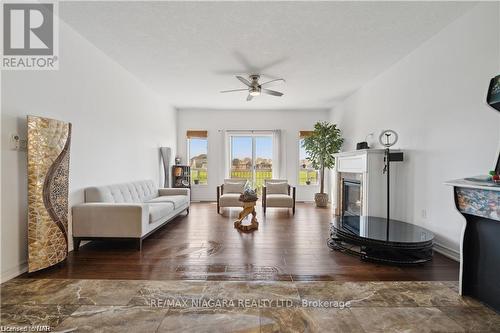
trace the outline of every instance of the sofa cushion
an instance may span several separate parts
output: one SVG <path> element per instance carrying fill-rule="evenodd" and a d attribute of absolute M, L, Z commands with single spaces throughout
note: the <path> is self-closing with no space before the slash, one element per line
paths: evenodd
<path fill-rule="evenodd" d="M 117 203 L 139 203 L 148 201 L 158 196 L 158 188 L 152 180 L 146 180 L 142 181 L 139 181 L 127 183 L 94 187 L 85 188 L 85 202 L 94 202 Z"/>
<path fill-rule="evenodd" d="M 152 203 L 148 204 L 149 206 L 149 223 L 152 223 L 157 221 L 165 217 L 171 213 L 174 209 L 174 204 L 170 202 L 165 202 L 161 203 Z"/>
<path fill-rule="evenodd" d="M 220 206 L 225 207 L 239 207 L 243 206 L 243 202 L 239 201 L 240 193 L 225 193 L 225 194 L 221 196 L 219 200 Z"/>
<path fill-rule="evenodd" d="M 236 193 L 240 194 L 243 193 L 245 185 L 245 182 L 225 182 L 224 184 L 224 188 L 223 192 L 226 193 Z"/>
<path fill-rule="evenodd" d="M 157 197 L 146 202 L 147 203 L 157 203 L 168 202 L 173 204 L 175 209 L 177 209 L 184 205 L 188 204 L 189 197 L 185 195 L 171 195 L 167 196 L 163 196 Z"/>
<path fill-rule="evenodd" d="M 274 183 L 266 183 L 266 194 L 283 194 L 287 195 L 288 193 L 288 183 L 284 182 L 279 182 Z"/>
<path fill-rule="evenodd" d="M 271 207 L 286 207 L 290 208 L 293 207 L 293 198 L 287 195 L 283 194 L 271 194 L 266 196 L 266 206 Z"/>

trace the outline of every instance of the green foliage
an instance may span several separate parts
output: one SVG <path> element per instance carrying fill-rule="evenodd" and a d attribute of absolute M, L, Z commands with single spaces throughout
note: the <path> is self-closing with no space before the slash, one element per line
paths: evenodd
<path fill-rule="evenodd" d="M 313 168 L 320 170 L 321 186 L 320 192 L 324 194 L 324 169 L 330 169 L 334 167 L 335 163 L 335 159 L 333 155 L 339 151 L 344 141 L 344 140 L 341 136 L 341 132 L 339 128 L 337 128 L 336 124 L 331 124 L 327 122 L 317 122 L 314 126 L 314 130 L 311 136 L 307 137 L 303 140 L 303 146 L 308 155 L 307 158 L 312 164 Z"/>

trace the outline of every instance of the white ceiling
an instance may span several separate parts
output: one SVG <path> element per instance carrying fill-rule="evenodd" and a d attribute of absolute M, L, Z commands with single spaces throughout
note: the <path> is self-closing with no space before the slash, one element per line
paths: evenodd
<path fill-rule="evenodd" d="M 472 7 L 472 3 L 456 2 L 188 2 L 60 2 L 60 17 L 99 48 L 178 108 L 273 108 L 306 108 L 331 107 L 369 80 L 389 67 Z M 220 94 L 219 90 L 244 88 L 232 75 L 251 72 L 264 73 L 271 78 L 284 77 L 287 83 L 271 88 L 285 92 L 284 97 L 262 96 L 250 102 L 245 101 L 246 93 Z"/>

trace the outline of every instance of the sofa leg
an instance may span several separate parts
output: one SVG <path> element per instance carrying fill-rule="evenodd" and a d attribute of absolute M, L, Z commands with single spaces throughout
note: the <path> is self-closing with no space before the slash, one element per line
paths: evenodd
<path fill-rule="evenodd" d="M 189 215 L 190 209 L 191 208 L 187 208 L 186 211 L 187 215 Z"/>
<path fill-rule="evenodd" d="M 78 251 L 80 246 L 81 240 L 81 239 L 77 237 L 73 237 L 73 239 L 74 251 Z"/>
<path fill-rule="evenodd" d="M 140 251 L 142 251 L 142 243 L 143 239 L 142 238 L 138 238 L 136 241 L 137 250 Z"/>
<path fill-rule="evenodd" d="M 292 214 L 295 215 L 295 205 L 292 209 Z"/>

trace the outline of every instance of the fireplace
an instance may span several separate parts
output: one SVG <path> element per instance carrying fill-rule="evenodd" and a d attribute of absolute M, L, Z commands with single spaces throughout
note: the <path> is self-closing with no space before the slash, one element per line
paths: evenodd
<path fill-rule="evenodd" d="M 342 205 L 341 216 L 361 216 L 362 210 L 361 181 L 354 179 L 348 179 L 342 178 Z"/>
<path fill-rule="evenodd" d="M 387 179 L 386 175 L 383 171 L 385 165 L 384 161 L 385 149 L 367 149 L 350 152 L 344 152 L 336 154 L 335 175 L 333 180 L 335 208 L 335 216 L 362 216 L 387 217 Z M 391 184 L 400 184 L 392 187 L 391 194 L 391 216 L 396 219 L 401 219 L 400 216 L 404 216 L 406 209 L 406 203 L 407 185 L 401 171 L 401 163 L 393 163 L 390 170 Z"/>

